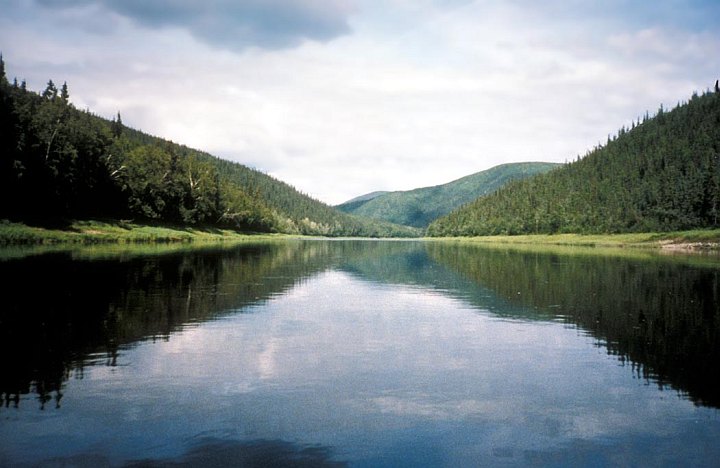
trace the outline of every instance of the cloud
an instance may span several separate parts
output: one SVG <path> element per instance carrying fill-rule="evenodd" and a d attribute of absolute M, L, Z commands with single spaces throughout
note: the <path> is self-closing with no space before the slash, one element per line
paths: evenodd
<path fill-rule="evenodd" d="M 66 10 L 99 7 L 149 28 L 179 28 L 185 30 L 198 39 L 217 47 L 233 50 L 242 50 L 252 46 L 266 49 L 278 49 L 296 46 L 305 40 L 326 41 L 350 33 L 348 18 L 353 9 L 347 0 L 211 0 L 205 1 L 181 0 L 37 0 L 38 4 L 48 8 Z"/>

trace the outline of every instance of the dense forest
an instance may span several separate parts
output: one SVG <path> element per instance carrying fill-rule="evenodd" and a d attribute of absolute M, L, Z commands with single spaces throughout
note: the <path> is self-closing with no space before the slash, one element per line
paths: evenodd
<path fill-rule="evenodd" d="M 25 82 L 9 81 L 0 55 L 0 218 L 36 224 L 53 224 L 61 226 L 73 219 L 123 219 L 184 225 L 228 227 L 245 231 L 296 233 L 312 235 L 392 237 L 418 235 L 419 231 L 382 222 L 367 220 L 340 212 L 259 171 L 123 126 L 120 113 L 111 121 L 77 109 L 71 104 L 67 83 L 58 87 L 51 79 L 42 94 L 28 90 Z"/>
<path fill-rule="evenodd" d="M 549 171 L 559 165 L 554 163 L 534 162 L 504 164 L 472 174 L 448 183 L 436 186 L 420 188 L 408 191 L 376 192 L 359 197 L 337 206 L 342 211 L 374 219 L 421 228 L 425 228 L 434 220 L 449 213 L 456 208 L 494 191 L 511 181 L 521 179 Z"/>
<path fill-rule="evenodd" d="M 654 117 L 647 115 L 628 129 L 623 128 L 604 145 L 597 147 L 581 158 L 548 173 L 513 182 L 490 195 L 480 198 L 433 222 L 428 229 L 428 236 L 466 236 L 510 234 L 572 232 L 577 233 L 604 233 L 664 231 L 720 227 L 720 93 L 715 89 L 700 96 L 694 93 L 690 100 L 670 111 L 660 108 Z"/>

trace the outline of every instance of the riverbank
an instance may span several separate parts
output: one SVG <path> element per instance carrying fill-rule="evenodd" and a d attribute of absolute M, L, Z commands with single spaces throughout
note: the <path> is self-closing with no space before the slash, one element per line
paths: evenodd
<path fill-rule="evenodd" d="M 140 224 L 127 221 L 76 221 L 63 228 L 40 227 L 0 220 L 0 245 L 60 245 L 64 244 L 79 245 L 108 244 L 135 244 L 152 243 L 159 244 L 205 242 L 220 242 L 272 238 L 272 239 L 298 237 L 286 234 L 244 233 L 228 229 L 189 227 Z M 720 229 L 658 233 L 594 234 L 572 234 L 454 237 L 424 238 L 429 241 L 447 241 L 465 243 L 507 245 L 543 245 L 658 249 L 665 251 L 720 251 Z"/>
<path fill-rule="evenodd" d="M 184 227 L 140 224 L 126 221 L 93 221 L 76 221 L 63 228 L 53 228 L 30 226 L 24 224 L 5 221 L 0 221 L 0 245 L 16 245 L 99 244 L 183 243 L 200 242 L 218 242 L 284 236 L 273 234 L 265 234 L 243 233 L 227 229 Z"/>
<path fill-rule="evenodd" d="M 465 237 L 427 238 L 431 240 L 440 240 L 467 243 L 492 244 L 521 244 L 596 247 L 636 248 L 657 249 L 671 251 L 720 251 L 720 229 L 712 230 L 697 230 L 657 233 L 595 234 L 566 234 Z"/>

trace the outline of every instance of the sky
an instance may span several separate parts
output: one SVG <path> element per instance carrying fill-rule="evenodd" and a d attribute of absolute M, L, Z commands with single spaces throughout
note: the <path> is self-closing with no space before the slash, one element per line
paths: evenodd
<path fill-rule="evenodd" d="M 375 190 L 403 190 L 441 184 L 503 163 L 527 161 L 571 162 L 647 112 L 655 113 L 661 104 L 668 109 L 711 87 L 720 76 L 720 3 L 716 0 L 563 0 L 202 0 L 0 0 L 0 46 L 9 79 L 27 80 L 28 88 L 42 92 L 48 80 L 67 83 L 74 106 L 110 118 L 120 112 L 125 125 L 261 170 L 328 204 L 336 204 Z"/>

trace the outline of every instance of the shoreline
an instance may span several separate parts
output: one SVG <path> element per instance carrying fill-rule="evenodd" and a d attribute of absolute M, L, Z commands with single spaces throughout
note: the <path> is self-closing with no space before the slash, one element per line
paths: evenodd
<path fill-rule="evenodd" d="M 144 224 L 119 220 L 108 221 L 88 220 L 71 222 L 67 227 L 55 228 L 32 226 L 0 219 L 0 248 L 26 246 L 88 246 L 106 244 L 185 244 L 203 242 L 226 242 L 247 240 L 294 237 L 286 234 L 243 232 L 219 228 Z"/>
<path fill-rule="evenodd" d="M 424 238 L 429 240 L 488 245 L 524 245 L 582 247 L 648 249 L 669 252 L 715 252 L 720 253 L 720 229 L 709 230 L 706 229 L 670 232 L 659 232 L 612 234 L 555 234 L 511 235 L 464 237 L 448 237 Z"/>
<path fill-rule="evenodd" d="M 144 224 L 120 220 L 94 220 L 74 221 L 64 228 L 52 228 L 32 226 L 0 219 L 0 247 L 64 245 L 73 246 L 107 244 L 163 244 L 242 241 L 246 240 L 306 238 L 306 236 L 289 234 L 244 232 L 219 228 Z M 669 252 L 720 252 L 720 229 L 687 230 L 686 231 L 612 234 L 547 234 L 462 237 L 421 237 L 406 240 L 438 241 L 477 244 L 510 245 L 547 245 L 577 247 L 630 248 L 648 249 Z"/>

